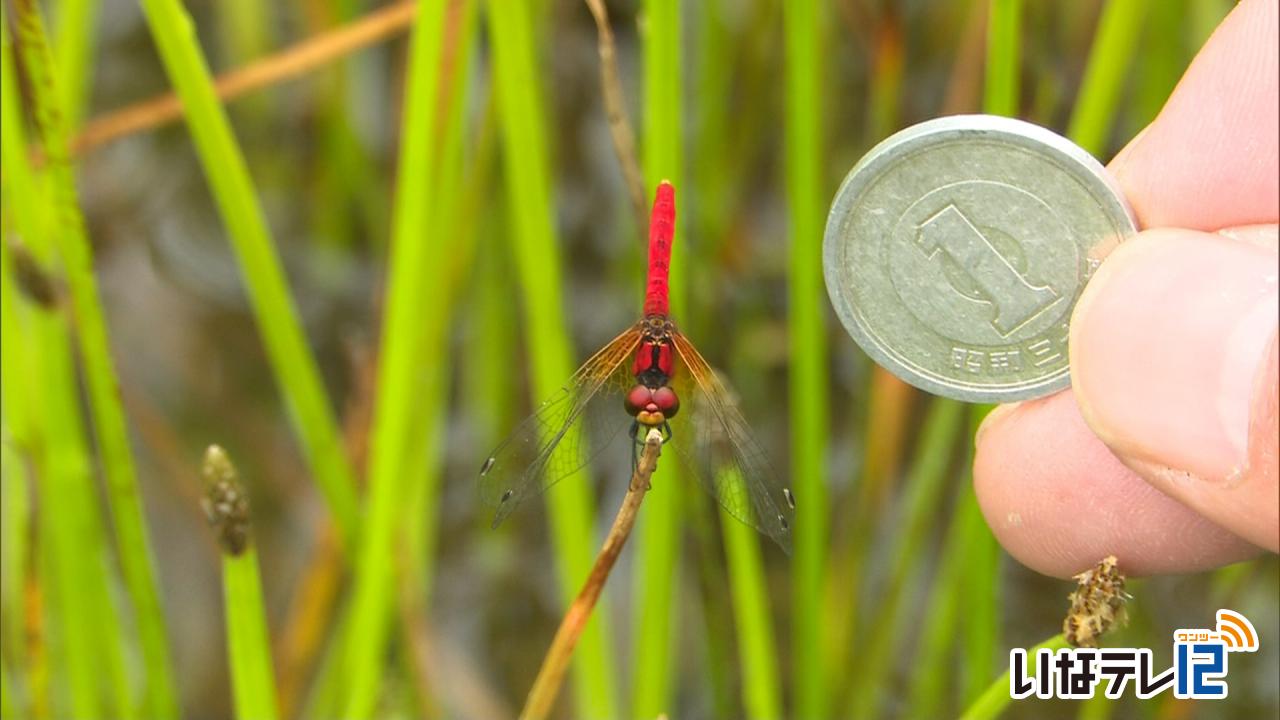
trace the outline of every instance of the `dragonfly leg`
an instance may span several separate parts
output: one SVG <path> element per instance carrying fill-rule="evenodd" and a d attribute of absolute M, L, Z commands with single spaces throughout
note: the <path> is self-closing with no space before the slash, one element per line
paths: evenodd
<path fill-rule="evenodd" d="M 663 436 L 662 443 L 664 444 L 672 439 L 673 433 L 668 421 L 667 423 L 665 420 L 662 425 Z"/>
<path fill-rule="evenodd" d="M 638 466 L 638 458 L 639 460 L 638 450 L 643 444 L 639 437 L 640 429 L 640 424 L 633 420 L 629 433 L 633 441 L 631 445 L 631 464 L 634 473 Z"/>

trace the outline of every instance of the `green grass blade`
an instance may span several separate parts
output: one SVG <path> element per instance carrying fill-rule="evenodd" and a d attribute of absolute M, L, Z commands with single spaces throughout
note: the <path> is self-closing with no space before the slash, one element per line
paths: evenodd
<path fill-rule="evenodd" d="M 417 302 L 438 304 L 445 324 L 458 305 L 474 259 L 479 210 L 477 198 L 487 191 L 489 158 L 482 149 L 469 176 L 465 153 L 470 103 L 468 90 L 478 35 L 478 1 L 468 0 L 454 4 L 451 12 L 459 13 L 454 32 L 454 56 L 440 61 L 453 72 L 442 78 L 446 92 L 439 167 L 428 194 L 430 225 L 441 236 L 447 251 L 437 246 L 437 261 L 447 258 L 442 264 L 440 286 L 420 290 Z M 426 379 L 414 403 L 418 407 L 414 427 L 425 427 L 431 434 L 421 449 L 413 442 L 405 461 L 411 483 L 403 516 L 403 537 L 406 556 L 405 579 L 413 597 L 420 599 L 424 607 L 431 593 L 438 518 L 437 508 L 447 430 L 448 387 L 454 366 L 447 333 L 440 333 L 440 323 L 418 323 L 420 352 L 415 362 L 434 376 Z M 424 412 L 440 412 L 444 417 L 421 420 Z M 448 288 L 441 294 L 438 287 Z"/>
<path fill-rule="evenodd" d="M 25 638 L 24 606 L 23 597 L 28 570 L 27 554 L 30 549 L 28 539 L 31 528 L 31 506 L 27 491 L 28 477 L 22 460 L 11 445 L 6 416 L 0 429 L 0 658 L 22 658 L 26 655 L 24 644 L 18 638 Z M 27 705 L 15 696 L 6 700 L 6 717 L 18 717 L 16 707 Z M 12 695 L 23 685 L 17 675 L 11 683 L 8 677 L 9 669 L 6 664 L 6 695 Z M 28 716 L 32 714 L 29 709 L 23 715 Z M 7 287 L 3 294 L 9 295 Z"/>
<path fill-rule="evenodd" d="M 636 610 L 632 717 L 653 718 L 671 710 L 672 682 L 679 665 L 674 661 L 673 602 L 679 594 L 681 510 L 685 480 L 673 455 L 660 464 L 652 479 L 653 487 L 638 518 L 633 606 Z M 676 231 L 671 267 L 671 305 L 678 322 L 686 307 L 683 293 L 689 237 L 682 231 L 690 225 L 683 219 L 681 199 L 690 197 L 683 189 L 682 96 L 682 24 L 677 0 L 647 0 L 643 8 L 642 49 L 644 66 L 643 161 L 647 198 L 652 198 L 659 180 L 671 180 L 677 194 Z"/>
<path fill-rule="evenodd" d="M 982 691 L 991 672 L 1002 664 L 1000 651 L 1002 594 L 999 570 L 1004 552 L 983 520 L 973 491 L 972 458 L 971 452 L 967 457 L 964 480 L 966 491 L 960 498 L 961 504 L 956 512 L 970 518 L 967 527 L 968 535 L 963 541 L 969 551 L 960 564 L 967 569 L 964 590 L 953 594 L 954 602 L 963 603 L 966 620 L 961 627 L 963 679 L 962 698 L 967 704 Z M 970 438 L 975 433 L 982 420 L 995 407 L 991 405 L 975 405 L 970 408 Z"/>
<path fill-rule="evenodd" d="M 985 113 L 1014 117 L 1018 116 L 1020 104 L 1021 44 L 1023 0 L 991 0 L 988 21 L 987 52 L 983 104 Z"/>
<path fill-rule="evenodd" d="M 218 11 L 217 24 L 219 47 L 222 61 L 230 66 L 244 65 L 267 54 L 272 48 L 271 28 L 273 19 L 270 12 L 277 6 L 270 3 L 263 3 L 252 0 L 223 0 L 216 6 Z"/>
<path fill-rule="evenodd" d="M 1093 696 L 1079 704 L 1078 720 L 1109 720 L 1113 715 L 1115 709 L 1116 701 L 1106 696 L 1104 692 L 1096 692 Z"/>
<path fill-rule="evenodd" d="M 20 672 L 28 662 L 25 590 L 31 569 L 29 561 L 32 511 L 24 453 L 33 449 L 27 388 L 30 352 L 19 316 L 9 241 L 12 223 L 8 191 L 0 190 L 0 307 L 0 457 L 0 659 L 5 659 L 4 718 L 35 715 Z M 10 67 L 6 60 L 4 68 L 6 79 Z M 17 660 L 17 667 L 11 667 L 9 659 Z M 2 52 L 8 54 L 7 43 Z"/>
<path fill-rule="evenodd" d="M 1068 128 L 1068 136 L 1083 148 L 1096 155 L 1107 152 L 1121 91 L 1129 77 L 1129 67 L 1140 41 L 1143 23 L 1149 4 L 1147 0 L 1112 0 L 1106 4 L 1098 24 L 1088 62 Z"/>
<path fill-rule="evenodd" d="M 507 197 L 511 205 L 513 251 L 523 302 L 523 323 L 536 403 L 556 392 L 573 370 L 571 344 L 567 331 L 561 290 L 563 283 L 552 218 L 553 205 L 543 108 L 533 37 L 533 25 L 528 0 L 490 1 L 486 18 L 492 43 L 495 83 L 502 135 Z M 593 557 L 593 495 L 584 473 L 561 480 L 546 493 L 562 597 L 572 599 L 589 573 Z M 609 631 L 600 618 L 609 616 L 603 602 L 583 632 L 573 665 L 578 716 L 594 718 L 618 717 Z M 562 444 L 572 445 L 577 439 L 568 437 Z"/>
<path fill-rule="evenodd" d="M 274 720 L 277 716 L 272 665 L 256 549 L 251 547 L 239 555 L 223 554 L 222 563 L 229 663 L 231 670 L 236 716 L 242 720 Z"/>
<path fill-rule="evenodd" d="M 986 688 L 986 689 L 961 717 L 961 720 L 990 720 L 999 716 L 1011 701 L 1009 690 L 1009 673 L 1006 671 Z M 1041 648 L 1046 648 L 1055 652 L 1068 646 L 1063 636 L 1060 634 L 1035 646 L 1027 651 L 1029 659 L 1034 658 Z M 1030 677 L 1035 677 L 1035 664 L 1029 662 L 1028 673 Z"/>
<path fill-rule="evenodd" d="M 11 672 L 7 656 L 0 656 L 0 717 L 7 718 L 15 718 L 19 717 L 20 698 L 17 697 L 16 688 L 16 681 L 10 679 Z"/>
<path fill-rule="evenodd" d="M 1236 4 L 1231 0 L 1189 0 L 1187 23 L 1189 35 L 1188 42 L 1193 52 L 1198 50 Z"/>
<path fill-rule="evenodd" d="M 30 323 L 18 306 L 22 300 L 15 280 L 10 243 L 17 235 L 15 214 L 20 203 L 28 203 L 28 214 L 33 200 L 25 194 L 33 182 L 25 162 L 12 162 L 11 155 L 21 155 L 27 147 L 16 97 L 12 50 L 6 17 L 0 17 L 0 113 L 0 152 L 6 159 L 0 179 L 0 640 L 0 658 L 16 658 L 25 665 L 31 662 L 24 647 L 15 639 L 26 635 L 24 591 L 29 568 L 31 513 L 25 455 L 33 454 L 37 446 L 33 432 L 39 421 L 40 406 L 29 383 L 37 349 L 31 341 Z M 27 697 L 25 703 L 17 697 L 25 667 L 12 668 L 12 681 L 6 676 L 11 671 L 6 659 L 5 717 L 17 717 L 19 707 L 25 716 L 34 716 L 34 698 Z"/>
<path fill-rule="evenodd" d="M 943 489 L 951 465 L 952 451 L 964 425 L 964 406 L 954 401 L 938 398 L 932 401 L 925 418 L 911 468 L 903 489 L 900 530 L 894 533 L 895 546 L 887 565 L 890 573 L 874 615 L 868 625 L 860 665 L 856 667 L 848 711 L 850 717 L 876 716 L 882 707 L 890 673 L 895 664 L 889 659 L 898 657 L 907 629 L 905 622 L 908 618 L 903 606 L 910 601 L 905 591 L 921 556 L 945 493 Z"/>
<path fill-rule="evenodd" d="M 28 380 L 31 371 L 32 349 L 18 306 L 20 300 L 11 253 L 10 241 L 17 236 L 13 226 L 7 169 L 0 192 L 0 657 L 25 659 L 26 649 L 18 640 L 26 634 L 24 591 L 30 569 L 29 564 L 32 503 L 29 496 L 26 457 L 35 447 L 32 435 L 32 419 L 35 413 Z M 8 153 L 11 147 L 22 148 L 20 120 L 8 116 L 9 105 L 6 101 L 3 122 L 3 152 Z M 3 81 L 6 95 L 12 81 L 8 37 L 6 33 L 3 48 Z M 16 674 L 10 692 L 21 686 L 20 676 Z"/>
<path fill-rule="evenodd" d="M 124 664 L 124 640 L 115 603 L 111 599 L 112 579 L 109 574 L 105 549 L 109 546 L 98 513 L 90 453 L 78 404 L 79 400 L 70 336 L 60 318 L 44 317 L 37 320 L 33 342 L 40 344 L 41 369 L 31 380 L 43 389 L 41 400 L 46 405 L 41 433 L 40 481 L 38 490 L 42 499 L 37 520 L 41 531 L 38 541 L 49 563 L 47 580 L 51 597 L 51 624 L 60 627 L 58 650 L 70 688 L 70 712 L 76 717 L 138 717 Z"/>
<path fill-rule="evenodd" d="M 875 25 L 875 44 L 869 81 L 869 91 L 867 131 L 869 135 L 868 145 L 873 145 L 897 130 L 901 122 L 901 110 L 905 64 L 905 50 L 901 21 L 896 10 L 885 9 Z"/>
<path fill-rule="evenodd" d="M 953 710 L 948 694 L 957 678 L 954 656 L 961 642 L 959 628 L 967 621 L 972 606 L 967 593 L 978 586 L 968 578 L 968 561 L 977 550 L 984 535 L 990 535 L 973 492 L 972 483 L 963 487 L 942 545 L 937 574 L 929 594 L 920 635 L 919 648 L 912 668 L 907 716 L 923 718 L 942 717 Z M 966 669 L 965 677 L 981 677 L 984 684 L 989 674 Z"/>
<path fill-rule="evenodd" d="M 52 185 L 57 227 L 53 235 L 69 286 L 81 358 L 89 393 L 89 404 L 106 481 L 121 568 L 133 607 L 146 669 L 146 713 L 159 719 L 178 716 L 167 635 L 125 414 L 121 405 L 119 388 L 95 275 L 92 252 L 76 194 L 75 179 L 69 160 L 70 130 L 64 119 L 69 115 L 59 104 L 62 98 L 52 68 L 52 57 L 33 19 L 24 28 L 23 39 L 28 45 L 26 70 L 31 74 L 33 99 L 38 109 L 35 115 Z"/>
<path fill-rule="evenodd" d="M 1142 39 L 1142 45 L 1133 69 L 1134 86 L 1124 129 L 1126 137 L 1135 134 L 1155 118 L 1176 85 L 1190 58 L 1191 49 L 1187 41 L 1186 20 L 1189 4 L 1187 0 L 1167 0 L 1155 4 L 1150 8 Z"/>
<path fill-rule="evenodd" d="M 29 381 L 42 412 L 36 440 L 39 502 L 40 551 L 51 598 L 51 624 L 61 628 L 54 652 L 67 678 L 70 710 L 80 716 L 110 715 L 133 718 L 137 713 L 124 660 L 125 641 L 111 593 L 113 583 L 107 553 L 109 547 L 98 511 L 89 444 L 85 435 L 71 338 L 65 314 L 52 308 L 31 308 L 27 339 L 33 356 Z M 1 154 L 6 196 L 14 213 L 16 230 L 41 266 L 48 269 L 56 255 L 54 240 L 67 230 L 68 215 L 77 214 L 73 194 L 68 198 L 66 178 L 36 175 L 29 166 L 26 148 L 12 143 L 24 142 L 6 18 L 0 20 L 0 34 L 4 36 L 3 105 L 5 150 Z M 49 47 L 38 8 L 31 2 L 21 2 L 14 7 L 33 106 L 32 115 L 38 119 L 45 153 L 49 153 L 49 124 L 58 122 L 60 98 L 56 90 Z"/>
<path fill-rule="evenodd" d="M 738 717 L 740 712 L 733 696 L 741 691 L 741 707 L 749 718 L 778 718 L 784 716 L 777 644 L 770 613 L 770 597 L 759 534 L 721 510 L 718 523 L 728 565 L 728 601 L 732 610 L 731 624 L 707 617 L 707 663 L 716 666 L 705 681 L 711 684 L 719 717 Z M 739 121 L 729 97 L 735 80 L 733 33 L 722 22 L 726 4 L 719 2 L 695 3 L 698 33 L 695 48 L 696 103 L 690 114 L 697 119 L 697 162 L 690 166 L 693 202 L 685 202 L 686 234 L 683 244 L 689 268 L 716 268 L 717 252 L 727 236 L 735 176 L 730 167 L 732 156 L 730 139 Z M 716 524 L 711 513 L 701 511 L 685 513 L 706 525 L 699 545 L 712 545 L 702 553 L 700 573 L 711 576 L 703 580 L 706 613 L 723 612 L 718 589 L 721 579 L 718 549 L 711 541 Z M 717 334 L 707 319 L 714 290 L 705 282 L 698 288 L 685 287 L 691 312 L 700 309 L 695 325 L 685 312 L 684 325 L 698 328 L 696 338 L 732 338 L 726 328 Z M 707 494 L 695 489 L 686 495 L 692 508 L 714 507 Z M 730 670 L 718 666 L 727 662 L 729 651 L 737 651 L 739 677 L 722 679 Z M 736 636 L 736 647 L 727 632 L 730 628 Z"/>
<path fill-rule="evenodd" d="M 446 2 L 424 2 L 419 6 L 411 41 L 405 100 L 397 198 L 393 211 L 388 287 L 379 364 L 377 398 L 370 447 L 368 516 L 358 561 L 344 665 L 349 684 L 343 715 L 347 717 L 373 716 L 381 681 L 391 611 L 396 605 L 393 562 L 406 494 L 413 492 L 406 476 L 410 450 L 417 437 L 435 435 L 437 428 L 413 428 L 415 418 L 433 426 L 441 419 L 439 413 L 420 414 L 417 408 L 445 406 L 444 372 L 422 372 L 422 367 L 445 354 L 445 339 L 451 305 L 444 293 L 432 292 L 447 285 L 445 257 L 450 249 L 443 243 L 450 230 L 434 225 L 432 215 L 435 186 L 433 173 L 438 163 L 437 105 Z M 416 476 L 415 485 L 426 479 Z"/>
<path fill-rule="evenodd" d="M 215 67 L 225 72 L 233 68 L 245 66 L 268 55 L 275 44 L 272 37 L 273 11 L 278 7 L 278 3 L 266 3 L 255 0 L 218 0 L 213 22 L 216 32 L 216 50 L 211 51 Z M 270 114 L 275 98 L 272 93 L 256 93 L 237 101 L 236 107 L 227 109 L 230 115 L 245 132 L 261 136 L 276 130 Z M 258 177 L 263 186 L 286 182 L 281 176 L 283 156 L 268 153 L 260 161 Z M 331 205 L 340 203 L 317 203 L 316 210 L 323 212 Z M 263 173 L 263 165 L 269 170 Z"/>
<path fill-rule="evenodd" d="M 722 512 L 721 525 L 725 543 L 739 650 L 743 704 L 748 718 L 764 720 L 784 717 L 782 706 L 770 605 L 761 557 L 760 537 L 753 529 Z"/>
<path fill-rule="evenodd" d="M 95 34 L 100 0 L 62 0 L 55 4 L 57 14 L 54 19 L 54 35 L 53 40 L 54 62 L 58 75 L 58 87 L 61 91 L 61 103 L 67 127 L 74 128 L 79 126 L 91 96 L 91 79 L 94 67 Z"/>
<path fill-rule="evenodd" d="M 195 36 L 193 23 L 179 0 L 142 0 L 142 5 L 166 71 L 186 111 L 186 119 L 207 178 L 236 253 L 267 353 L 309 468 L 327 502 L 348 549 L 354 548 L 359 512 L 353 471 L 342 446 L 334 415 L 287 286 L 287 282 L 243 156 L 233 134 L 225 112 L 215 94 L 207 64 Z"/>
<path fill-rule="evenodd" d="M 783 12 L 786 58 L 786 183 L 789 206 L 789 393 L 791 428 L 791 476 L 798 503 L 794 535 L 792 623 L 795 717 L 827 717 L 826 674 L 822 664 L 822 586 L 828 537 L 826 473 L 828 373 L 825 319 L 827 311 L 821 264 L 821 246 L 827 199 L 823 189 L 823 106 L 821 97 L 824 17 L 816 0 L 798 0 L 784 4 Z"/>
<path fill-rule="evenodd" d="M 221 552 L 228 657 L 236 717 L 242 720 L 275 720 L 278 714 L 271 652 L 256 551 L 252 537 L 250 504 L 237 472 L 226 452 L 216 445 L 207 448 L 202 468 L 205 485 L 204 509 Z"/>

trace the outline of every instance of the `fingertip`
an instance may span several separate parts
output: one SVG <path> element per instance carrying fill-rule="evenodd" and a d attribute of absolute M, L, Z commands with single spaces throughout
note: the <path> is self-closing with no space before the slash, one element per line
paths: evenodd
<path fill-rule="evenodd" d="M 1118 461 L 1084 424 L 1070 392 L 1065 392 L 1039 400 L 1026 402 L 988 417 L 976 451 L 974 465 L 975 493 L 990 528 L 1005 549 L 1019 562 L 1045 575 L 1068 578 L 1111 554 L 1117 555 L 1128 573 L 1136 576 L 1207 569 L 1255 555 L 1259 550 L 1149 485 Z"/>

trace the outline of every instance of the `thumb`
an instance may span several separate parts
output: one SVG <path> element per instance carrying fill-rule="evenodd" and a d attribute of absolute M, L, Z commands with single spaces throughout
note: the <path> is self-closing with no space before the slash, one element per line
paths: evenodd
<path fill-rule="evenodd" d="M 1278 312 L 1276 226 L 1260 226 L 1217 234 L 1168 228 L 1146 231 L 1119 246 L 1099 269 L 1078 302 L 1071 323 L 1070 350 L 1074 393 L 1086 422 L 1125 464 L 1158 488 L 1240 536 L 1273 551 L 1280 549 L 1280 488 L 1277 483 L 1277 316 Z"/>

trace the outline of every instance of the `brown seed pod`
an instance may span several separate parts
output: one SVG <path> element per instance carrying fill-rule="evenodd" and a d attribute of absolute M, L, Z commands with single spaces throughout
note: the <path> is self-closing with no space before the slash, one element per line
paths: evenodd
<path fill-rule="evenodd" d="M 1116 625 L 1122 625 L 1126 622 L 1125 603 L 1130 596 L 1124 591 L 1125 578 L 1118 568 L 1118 562 L 1115 556 L 1107 556 L 1093 568 L 1074 576 L 1078 583 L 1077 589 L 1068 596 L 1070 607 L 1063 623 L 1063 632 L 1068 643 L 1076 647 L 1097 647 L 1098 639 Z"/>
<path fill-rule="evenodd" d="M 238 473 L 225 451 L 219 445 L 210 445 L 206 451 L 202 467 L 206 489 L 202 504 L 207 518 L 223 551 L 232 555 L 238 555 L 244 552 L 250 541 L 250 510 L 248 498 L 239 482 Z"/>

